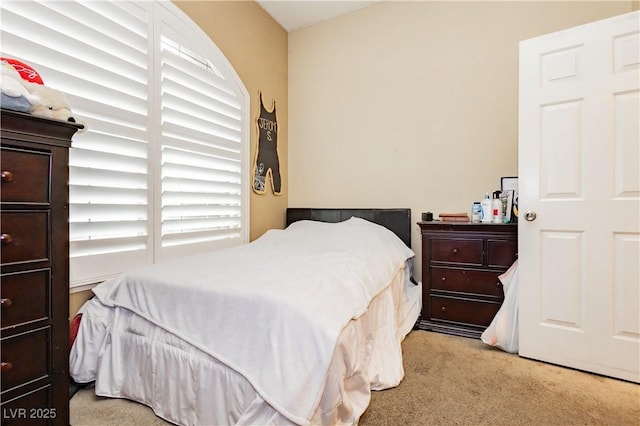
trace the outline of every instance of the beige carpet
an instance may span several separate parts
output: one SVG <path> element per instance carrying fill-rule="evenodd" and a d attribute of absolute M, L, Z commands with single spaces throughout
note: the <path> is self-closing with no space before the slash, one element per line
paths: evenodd
<path fill-rule="evenodd" d="M 588 425 L 640 426 L 640 385 L 530 360 L 489 347 L 477 340 L 422 331 L 413 331 L 403 342 L 405 378 L 397 388 L 373 393 L 370 406 L 360 420 L 361 426 L 432 425 Z M 155 416 L 149 408 L 129 401 L 94 397 L 92 387 L 79 391 L 71 400 L 71 426 L 102 425 L 165 425 L 169 424 Z"/>

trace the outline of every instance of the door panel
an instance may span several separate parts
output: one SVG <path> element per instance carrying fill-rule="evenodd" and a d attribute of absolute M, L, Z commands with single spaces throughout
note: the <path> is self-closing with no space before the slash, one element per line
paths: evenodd
<path fill-rule="evenodd" d="M 519 211 L 534 211 L 538 216 L 533 222 L 523 221 L 519 227 L 520 311 L 520 352 L 523 356 L 634 381 L 640 381 L 640 196 L 640 11 L 520 42 L 519 177 Z"/>
<path fill-rule="evenodd" d="M 630 71 L 632 73 L 637 70 L 638 65 L 640 62 L 640 36 L 637 32 L 613 37 L 614 43 L 614 71 L 617 73 Z"/>
<path fill-rule="evenodd" d="M 638 235 L 626 234 L 616 234 L 614 246 L 614 272 L 612 293 L 614 297 L 615 314 L 613 324 L 613 333 L 616 338 L 635 340 L 640 334 L 640 325 L 638 321 L 638 312 L 640 312 L 640 293 L 638 283 L 640 279 L 640 269 L 637 264 L 640 257 L 640 240 Z"/>
<path fill-rule="evenodd" d="M 638 141 L 640 137 L 640 128 L 637 123 L 640 116 L 640 97 L 638 91 L 617 94 L 614 96 L 615 114 L 615 139 L 614 143 L 615 155 L 615 197 L 619 198 L 636 199 L 640 196 L 640 151 Z"/>
<path fill-rule="evenodd" d="M 541 325 L 551 327 L 561 327 L 565 329 L 574 329 L 578 331 L 583 331 L 585 322 L 584 318 L 585 314 L 583 303 L 585 285 L 583 272 L 584 266 L 583 248 L 584 244 L 582 232 L 574 232 L 542 231 L 540 236 L 541 250 L 541 260 L 540 283 L 541 291 L 540 310 L 541 314 L 539 320 Z M 582 267 L 576 268 L 576 264 Z"/>
<path fill-rule="evenodd" d="M 577 197 L 581 196 L 582 172 L 582 161 L 581 154 L 583 141 L 581 134 L 582 100 L 574 100 L 570 101 L 541 106 L 540 168 L 546 172 L 540 176 L 541 198 L 558 198 Z"/>

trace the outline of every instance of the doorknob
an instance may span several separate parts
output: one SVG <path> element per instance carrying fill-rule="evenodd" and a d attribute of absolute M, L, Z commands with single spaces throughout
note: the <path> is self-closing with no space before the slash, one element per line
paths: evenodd
<path fill-rule="evenodd" d="M 529 221 L 533 221 L 535 220 L 537 216 L 535 212 L 529 211 L 527 211 L 524 216 L 525 220 Z"/>

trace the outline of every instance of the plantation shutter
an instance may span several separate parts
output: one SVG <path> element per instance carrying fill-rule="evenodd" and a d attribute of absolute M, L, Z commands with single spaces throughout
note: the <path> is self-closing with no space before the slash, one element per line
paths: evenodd
<path fill-rule="evenodd" d="M 71 286 L 82 289 L 85 284 L 95 283 L 134 267 L 154 262 L 163 258 L 219 248 L 247 241 L 248 196 L 243 189 L 248 175 L 248 120 L 246 116 L 247 94 L 230 65 L 204 33 L 171 3 L 149 2 L 3 1 L 0 6 L 2 24 L 0 31 L 1 55 L 26 62 L 38 71 L 46 85 L 64 92 L 75 114 L 87 124 L 87 130 L 74 136 L 70 156 L 70 262 Z"/>
<path fill-rule="evenodd" d="M 189 29 L 167 24 L 167 20 L 161 19 L 161 29 L 159 77 L 161 84 L 161 145 L 160 149 L 161 167 L 161 225 L 160 256 L 167 257 L 194 251 L 200 246 L 208 246 L 213 240 L 219 245 L 235 244 L 242 239 L 243 220 L 242 209 L 243 168 L 242 127 L 243 112 L 238 95 L 209 57 L 216 52 L 207 52 L 191 41 Z"/>
<path fill-rule="evenodd" d="M 88 130 L 75 136 L 69 153 L 70 195 L 69 221 L 70 241 L 70 281 L 77 283 L 91 282 L 149 261 L 147 129 L 148 103 L 148 34 L 149 11 L 146 3 L 108 2 L 2 2 L 2 55 L 23 60 L 37 70 L 46 85 L 64 92 L 76 115 L 86 122 Z"/>

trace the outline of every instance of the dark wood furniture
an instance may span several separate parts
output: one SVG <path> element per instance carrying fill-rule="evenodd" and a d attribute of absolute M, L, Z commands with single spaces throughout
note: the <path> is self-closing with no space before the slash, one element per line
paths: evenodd
<path fill-rule="evenodd" d="M 83 126 L 72 123 L 47 119 L 3 109 L 0 113 L 1 129 L 1 238 L 1 329 L 1 399 L 2 425 L 21 424 L 69 424 L 69 378 L 68 374 L 69 314 L 68 152 L 73 134 Z"/>
<path fill-rule="evenodd" d="M 500 224 L 425 222 L 418 222 L 422 236 L 423 307 L 419 328 L 429 330 L 474 338 L 478 338 L 490 323 L 499 309 L 504 298 L 502 287 L 498 277 L 510 267 L 517 258 L 517 224 Z"/>

